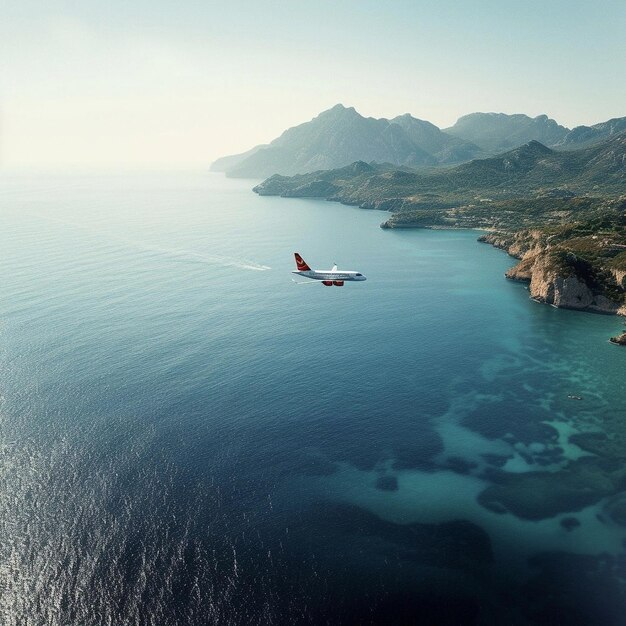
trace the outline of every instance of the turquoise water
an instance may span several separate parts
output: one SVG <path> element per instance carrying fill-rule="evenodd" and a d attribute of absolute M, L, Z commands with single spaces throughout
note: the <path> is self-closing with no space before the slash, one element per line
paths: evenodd
<path fill-rule="evenodd" d="M 235 181 L 202 172 L 81 175 L 2 175 L 0 191 L 0 442 L 1 624 L 403 623 L 624 623 L 626 499 L 621 448 L 592 453 L 581 432 L 620 442 L 622 417 L 626 418 L 625 351 L 606 342 L 623 324 L 619 319 L 558 310 L 531 302 L 524 287 L 502 278 L 513 261 L 500 251 L 476 242 L 476 231 L 381 231 L 385 214 L 317 201 L 257 197 L 250 181 Z M 337 288 L 295 285 L 290 279 L 295 249 L 314 267 L 338 266 L 363 272 L 368 282 Z"/>

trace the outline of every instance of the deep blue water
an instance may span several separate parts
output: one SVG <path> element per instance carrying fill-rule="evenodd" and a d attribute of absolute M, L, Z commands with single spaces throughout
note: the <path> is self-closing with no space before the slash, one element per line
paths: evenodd
<path fill-rule="evenodd" d="M 625 351 L 606 342 L 621 327 L 620 319 L 558 310 L 531 302 L 524 287 L 502 278 L 512 260 L 468 231 L 384 231 L 377 227 L 386 215 L 325 202 L 256 197 L 250 182 L 195 172 L 82 175 L 3 175 L 0 180 L 0 623 L 6 625 L 357 623 L 489 624 L 498 623 L 624 623 L 626 516 L 610 512 L 626 505 L 626 480 L 605 485 L 619 465 L 619 453 L 602 460 L 574 444 L 580 432 L 616 436 L 616 415 L 626 418 Z M 363 272 L 368 282 L 333 288 L 291 282 L 294 249 L 314 267 L 338 266 Z M 538 483 L 515 483 L 520 473 L 540 472 Z M 585 462 L 581 483 L 560 489 Z M 496 503 L 482 492 L 496 484 L 503 495 Z M 561 521 L 573 517 L 578 524 L 568 530 Z"/>

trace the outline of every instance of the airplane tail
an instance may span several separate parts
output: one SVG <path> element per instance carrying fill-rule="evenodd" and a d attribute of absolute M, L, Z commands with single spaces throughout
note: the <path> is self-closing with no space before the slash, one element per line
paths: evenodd
<path fill-rule="evenodd" d="M 298 271 L 310 271 L 311 269 L 308 265 L 300 255 L 299 253 L 295 252 L 294 254 Z"/>

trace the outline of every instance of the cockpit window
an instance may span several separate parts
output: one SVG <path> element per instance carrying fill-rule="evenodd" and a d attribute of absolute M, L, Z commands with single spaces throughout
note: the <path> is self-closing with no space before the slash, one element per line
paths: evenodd
<path fill-rule="evenodd" d="M 362 276 L 362 274 L 360 273 L 356 273 L 356 276 Z"/>

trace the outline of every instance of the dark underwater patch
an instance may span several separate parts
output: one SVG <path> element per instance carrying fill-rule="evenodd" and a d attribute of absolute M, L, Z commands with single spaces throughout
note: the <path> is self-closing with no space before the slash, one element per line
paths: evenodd
<path fill-rule="evenodd" d="M 556 430 L 543 422 L 553 417 L 550 413 L 539 407 L 513 402 L 501 402 L 482 405 L 477 409 L 462 418 L 461 424 L 467 428 L 484 436 L 489 439 L 497 439 L 504 438 L 508 433 L 512 434 L 515 440 L 527 444 L 534 442 L 556 441 L 557 437 Z"/>
<path fill-rule="evenodd" d="M 395 442 L 393 446 L 394 460 L 393 467 L 398 470 L 407 469 L 417 469 L 425 471 L 433 471 L 438 468 L 432 459 L 444 450 L 444 445 L 441 436 L 433 430 L 425 430 L 413 440 L 399 442 Z"/>
<path fill-rule="evenodd" d="M 461 474 L 469 474 L 472 470 L 477 468 L 479 466 L 476 462 L 469 460 L 456 456 L 452 456 L 447 458 L 443 466 L 451 470 L 456 473 Z"/>
<path fill-rule="evenodd" d="M 626 586 L 623 581 L 626 575 L 626 567 L 621 559 L 606 555 L 580 555 L 568 553 L 555 552 L 540 554 L 530 559 L 530 565 L 539 571 L 521 588 L 524 601 L 522 609 L 528 619 L 537 624 L 561 624 L 586 626 L 590 625 L 607 626 L 623 626 L 626 614 Z"/>
<path fill-rule="evenodd" d="M 538 520 L 551 517 L 561 513 L 578 511 L 618 491 L 626 475 L 626 468 L 618 466 L 609 461 L 591 457 L 584 457 L 571 463 L 565 469 L 555 472 L 531 472 L 516 474 L 490 468 L 485 474 L 493 483 L 478 495 L 478 502 L 487 509 L 500 513 L 506 510 L 521 518 L 533 520 Z"/>
<path fill-rule="evenodd" d="M 614 523 L 624 527 L 626 527 L 626 492 L 622 492 L 617 494 L 608 500 L 603 507 L 603 511 Z"/>
<path fill-rule="evenodd" d="M 398 491 L 398 480 L 396 476 L 392 475 L 382 475 L 377 478 L 375 485 L 376 488 L 383 491 Z"/>
<path fill-rule="evenodd" d="M 289 559 L 285 562 L 292 580 L 301 578 L 309 595 L 307 606 L 308 619 L 297 623 L 419 625 L 460 626 L 493 623 L 521 623 L 517 606 L 502 597 L 501 580 L 493 578 L 494 557 L 489 537 L 485 531 L 474 523 L 465 520 L 428 524 L 417 523 L 401 524 L 386 521 L 357 506 L 320 501 L 302 510 L 297 520 L 291 520 L 288 535 L 283 535 L 282 542 Z M 519 587 L 513 586 L 512 594 L 517 594 Z M 315 576 L 306 573 L 310 568 L 315 572 Z"/>
<path fill-rule="evenodd" d="M 607 446 L 610 446 L 610 442 L 608 436 L 603 432 L 587 432 L 585 433 L 577 433 L 570 435 L 569 442 L 592 454 L 599 454 L 604 455 L 607 450 Z"/>
<path fill-rule="evenodd" d="M 513 458 L 513 455 L 502 455 L 491 453 L 485 453 L 481 455 L 487 464 L 500 468 L 506 464 L 509 459 Z"/>
<path fill-rule="evenodd" d="M 371 624 L 386 624 L 398 626 L 406 626 L 420 624 L 431 626 L 472 626 L 479 623 L 480 607 L 479 602 L 476 598 L 447 595 L 435 596 L 428 594 L 407 591 L 392 594 L 383 599 L 368 611 L 371 617 Z M 357 612 L 351 616 L 355 619 L 355 623 L 367 623 L 365 615 L 359 616 Z"/>
<path fill-rule="evenodd" d="M 354 536 L 375 538 L 394 544 L 397 549 L 401 549 L 404 558 L 435 566 L 450 568 L 473 566 L 477 564 L 490 564 L 494 560 L 489 535 L 480 527 L 466 520 L 459 520 L 434 524 L 417 523 L 405 524 L 397 524 L 383 520 L 368 511 L 352 505 L 324 505 L 322 523 L 340 533 Z"/>

